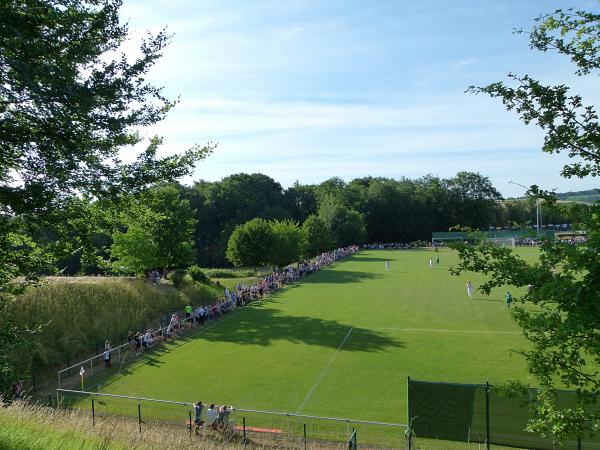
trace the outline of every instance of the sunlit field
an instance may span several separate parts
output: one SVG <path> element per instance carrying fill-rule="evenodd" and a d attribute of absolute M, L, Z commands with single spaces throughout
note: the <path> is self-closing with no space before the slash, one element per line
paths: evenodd
<path fill-rule="evenodd" d="M 441 249 L 439 265 L 434 263 L 438 254 L 431 250 L 397 250 L 393 251 L 363 251 L 272 295 L 264 302 L 240 309 L 215 323 L 208 323 L 184 344 L 156 351 L 134 363 L 121 375 L 116 373 L 96 385 L 102 392 L 192 402 L 231 404 L 239 408 L 255 409 L 398 423 L 407 422 L 406 376 L 419 380 L 473 383 L 500 383 L 514 378 L 531 383 L 522 357 L 510 351 L 527 345 L 510 316 L 504 301 L 505 290 L 499 290 L 488 297 L 476 291 L 481 278 L 473 274 L 454 277 L 447 269 L 458 261 L 455 252 Z M 120 403 L 115 408 L 136 415 L 134 404 Z M 524 248 L 515 250 L 528 258 L 534 257 L 537 249 Z M 470 279 L 476 288 L 472 300 L 467 297 L 466 284 Z M 169 417 L 169 408 L 156 408 L 155 415 Z M 391 271 L 386 271 L 385 260 L 391 261 Z M 433 269 L 428 266 L 429 257 L 434 259 Z"/>

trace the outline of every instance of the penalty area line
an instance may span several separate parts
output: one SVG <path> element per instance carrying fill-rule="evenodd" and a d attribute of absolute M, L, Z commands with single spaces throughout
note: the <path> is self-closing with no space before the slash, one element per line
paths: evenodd
<path fill-rule="evenodd" d="M 426 333 L 443 333 L 448 334 L 453 333 L 476 334 L 521 334 L 521 332 L 517 331 L 486 330 L 460 330 L 438 329 L 426 329 L 406 328 L 384 327 L 378 327 L 376 328 L 367 328 L 373 331 L 392 331 L 403 332 Z"/>
<path fill-rule="evenodd" d="M 319 375 L 317 379 L 296 411 L 296 414 L 299 414 L 305 405 L 310 399 L 312 396 L 328 370 L 333 363 L 337 356 L 339 352 L 342 348 L 353 330 L 351 327 L 345 336 L 324 368 Z"/>

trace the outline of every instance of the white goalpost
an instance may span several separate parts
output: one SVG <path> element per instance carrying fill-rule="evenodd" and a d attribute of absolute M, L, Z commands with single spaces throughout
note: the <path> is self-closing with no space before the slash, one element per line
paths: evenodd
<path fill-rule="evenodd" d="M 515 248 L 516 244 L 515 241 L 516 241 L 514 237 L 510 238 L 487 238 L 486 241 L 494 244 L 498 246 L 513 248 Z"/>

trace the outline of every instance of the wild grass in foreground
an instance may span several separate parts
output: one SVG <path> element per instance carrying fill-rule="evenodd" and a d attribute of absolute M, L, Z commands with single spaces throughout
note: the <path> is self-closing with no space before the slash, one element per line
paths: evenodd
<path fill-rule="evenodd" d="M 0 450 L 39 450 L 104 449 L 116 450 L 127 449 L 159 449 L 163 450 L 174 449 L 229 449 L 233 450 L 245 448 L 239 436 L 233 436 L 228 438 L 216 432 L 205 431 L 199 436 L 190 436 L 185 427 L 175 428 L 159 423 L 144 423 L 140 434 L 137 421 L 121 417 L 113 417 L 109 420 L 103 420 L 92 427 L 89 415 L 74 411 L 65 411 L 19 402 L 6 406 L 0 400 Z"/>

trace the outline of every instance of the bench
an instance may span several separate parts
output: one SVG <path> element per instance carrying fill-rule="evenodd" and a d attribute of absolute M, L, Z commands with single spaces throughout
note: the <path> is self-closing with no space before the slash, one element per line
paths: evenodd
<path fill-rule="evenodd" d="M 260 433 L 267 433 L 276 435 L 281 434 L 282 434 L 283 431 L 279 429 L 264 428 L 247 426 L 245 429 L 246 431 Z M 244 428 L 240 426 L 235 426 L 234 429 L 236 431 L 243 432 Z"/>
<path fill-rule="evenodd" d="M 248 432 L 263 433 L 277 435 L 282 434 L 283 430 L 279 429 L 265 428 L 248 426 L 244 429 Z M 237 425 L 233 427 L 234 431 L 239 432 L 243 432 L 244 428 Z M 196 426 L 193 420 L 190 422 L 188 419 L 185 423 L 187 427 L 192 426 Z M 204 428 L 204 421 L 202 421 L 202 425 Z M 207 428 L 211 428 L 208 425 Z"/>

